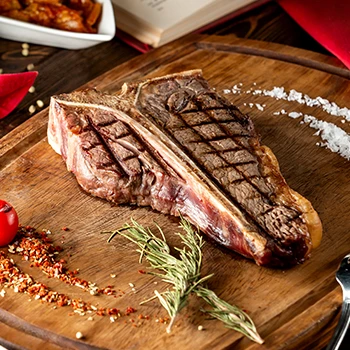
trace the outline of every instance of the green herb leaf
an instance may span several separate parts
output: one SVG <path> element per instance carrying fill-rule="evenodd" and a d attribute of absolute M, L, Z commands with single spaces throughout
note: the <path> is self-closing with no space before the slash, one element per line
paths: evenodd
<path fill-rule="evenodd" d="M 151 273 L 161 277 L 163 281 L 172 285 L 172 289 L 161 293 L 155 290 L 155 296 L 143 302 L 142 304 L 151 300 L 157 298 L 168 313 L 171 320 L 167 328 L 167 332 L 169 333 L 177 315 L 184 306 L 187 305 L 188 296 L 193 293 L 202 298 L 213 308 L 204 311 L 214 318 L 218 319 L 224 323 L 226 327 L 231 328 L 245 335 L 254 341 L 261 344 L 263 341 L 257 332 L 253 322 L 248 315 L 237 307 L 229 304 L 220 298 L 212 291 L 203 286 L 203 283 L 209 279 L 213 274 L 201 277 L 202 254 L 203 240 L 198 230 L 194 230 L 190 222 L 181 217 L 180 226 L 186 234 L 176 233 L 181 239 L 184 245 L 183 249 L 175 248 L 178 253 L 178 258 L 172 255 L 161 228 L 157 225 L 161 238 L 157 237 L 151 230 L 145 228 L 132 219 L 132 225 L 126 225 L 122 228 L 111 233 L 108 242 L 118 234 L 125 237 L 138 246 L 137 250 L 140 254 L 140 264 L 144 257 L 150 264 L 153 269 L 159 270 L 163 273 Z"/>

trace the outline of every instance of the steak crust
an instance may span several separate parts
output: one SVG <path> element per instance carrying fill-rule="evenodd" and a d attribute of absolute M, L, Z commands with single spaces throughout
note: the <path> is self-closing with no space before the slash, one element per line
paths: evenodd
<path fill-rule="evenodd" d="M 120 94 L 113 96 L 93 90 L 88 90 L 53 96 L 51 100 L 48 133 L 48 141 L 56 152 L 62 155 L 68 170 L 74 173 L 80 186 L 90 194 L 117 203 L 127 203 L 150 207 L 163 213 L 174 215 L 181 213 L 210 237 L 222 245 L 256 261 L 260 265 L 287 267 L 300 263 L 310 256 L 311 249 L 319 244 L 322 232 L 321 221 L 308 200 L 289 188 L 280 172 L 277 160 L 269 148 L 261 145 L 258 136 L 251 119 L 212 89 L 199 70 L 194 70 L 124 85 Z"/>

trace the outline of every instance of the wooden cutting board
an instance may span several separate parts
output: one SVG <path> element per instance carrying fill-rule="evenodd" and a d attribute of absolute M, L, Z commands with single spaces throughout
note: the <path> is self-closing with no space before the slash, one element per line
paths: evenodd
<path fill-rule="evenodd" d="M 119 298 L 92 296 L 78 288 L 71 287 L 45 276 L 27 263 L 16 259 L 23 270 L 58 291 L 96 303 L 124 310 L 129 306 L 136 308 L 137 312 L 111 323 L 108 317 L 94 317 L 93 321 L 88 321 L 88 316 L 69 315 L 71 311 L 68 307 L 53 309 L 53 305 L 28 300 L 28 296 L 8 290 L 4 298 L 0 298 L 0 319 L 5 325 L 0 327 L 2 343 L 11 342 L 28 349 L 86 348 L 95 347 L 111 349 L 251 349 L 318 349 L 323 347 L 331 336 L 341 304 L 341 291 L 333 276 L 342 257 L 350 250 L 348 209 L 350 205 L 350 162 L 337 154 L 315 145 L 320 141 L 313 129 L 286 115 L 277 116 L 272 113 L 283 110 L 303 112 L 336 124 L 349 132 L 349 125 L 319 109 L 305 106 L 292 102 L 245 93 L 237 94 L 231 93 L 224 95 L 252 117 L 263 143 L 271 147 L 280 162 L 281 170 L 291 187 L 310 199 L 324 224 L 324 235 L 321 245 L 304 264 L 288 270 L 262 268 L 247 260 L 208 241 L 205 246 L 203 273 L 216 273 L 208 284 L 220 297 L 248 311 L 265 341 L 265 345 L 257 345 L 214 320 L 209 320 L 197 310 L 204 305 L 195 298 L 191 298 L 189 306 L 182 311 L 170 335 L 165 332 L 166 324 L 161 322 L 167 315 L 156 300 L 140 306 L 141 301 L 152 296 L 155 289 L 162 291 L 167 287 L 157 277 L 137 273 L 148 264 L 139 265 L 134 245 L 117 236 L 109 245 L 101 231 L 119 228 L 132 217 L 144 225 L 153 227 L 156 221 L 163 229 L 171 246 L 179 244 L 173 233 L 178 230 L 178 220 L 155 212 L 148 208 L 119 207 L 88 195 L 80 189 L 73 175 L 67 172 L 61 157 L 52 150 L 46 140 L 47 110 L 41 112 L 2 139 L 0 145 L 0 197 L 10 202 L 17 210 L 22 224 L 51 230 L 53 241 L 64 248 L 62 254 L 71 270 L 79 268 L 81 277 L 104 286 L 112 284 L 126 294 Z M 219 93 L 237 84 L 244 91 L 254 88 L 271 89 L 275 86 L 283 86 L 287 90 L 295 89 L 313 97 L 320 96 L 345 107 L 350 93 L 349 72 L 329 58 L 321 55 L 279 45 L 241 40 L 231 37 L 209 37 L 197 36 L 175 42 L 117 67 L 87 85 L 112 93 L 118 91 L 124 82 L 197 68 L 201 68 L 205 77 Z M 80 341 L 74 338 L 79 330 L 86 337 Z M 139 314 L 150 315 L 150 320 L 138 319 Z M 264 111 L 257 109 L 255 103 L 264 104 Z M 136 294 L 128 284 L 135 284 Z M 71 230 L 65 232 L 60 229 L 65 226 Z M 204 331 L 198 331 L 198 325 L 204 326 Z"/>

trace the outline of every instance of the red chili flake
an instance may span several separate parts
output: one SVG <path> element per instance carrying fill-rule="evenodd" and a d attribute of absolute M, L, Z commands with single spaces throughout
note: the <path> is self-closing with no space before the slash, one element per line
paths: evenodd
<path fill-rule="evenodd" d="M 69 228 L 67 227 L 62 227 L 62 230 L 65 231 L 69 231 Z"/>
<path fill-rule="evenodd" d="M 146 271 L 142 270 L 138 270 L 138 273 L 142 274 L 146 274 Z"/>
<path fill-rule="evenodd" d="M 112 315 L 117 315 L 121 312 L 116 308 L 107 308 L 106 313 L 107 311 L 107 314 L 111 316 Z"/>
<path fill-rule="evenodd" d="M 132 307 L 128 306 L 130 307 L 127 307 L 125 314 L 128 315 L 132 313 L 135 313 L 137 310 Z"/>
<path fill-rule="evenodd" d="M 105 314 L 105 310 L 102 308 L 100 309 L 96 312 L 96 315 L 100 316 L 104 316 Z"/>

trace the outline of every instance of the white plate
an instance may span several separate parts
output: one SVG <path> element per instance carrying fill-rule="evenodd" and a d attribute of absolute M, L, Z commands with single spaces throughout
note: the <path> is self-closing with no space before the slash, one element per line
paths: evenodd
<path fill-rule="evenodd" d="M 98 2 L 102 3 L 102 14 L 100 22 L 98 26 L 98 31 L 96 34 L 80 33 L 72 32 L 49 28 L 42 26 L 16 20 L 2 16 L 0 16 L 0 37 L 11 40 L 36 44 L 56 47 L 68 49 L 81 49 L 90 47 L 103 42 L 109 41 L 114 37 L 116 28 L 111 0 L 98 0 Z"/>

